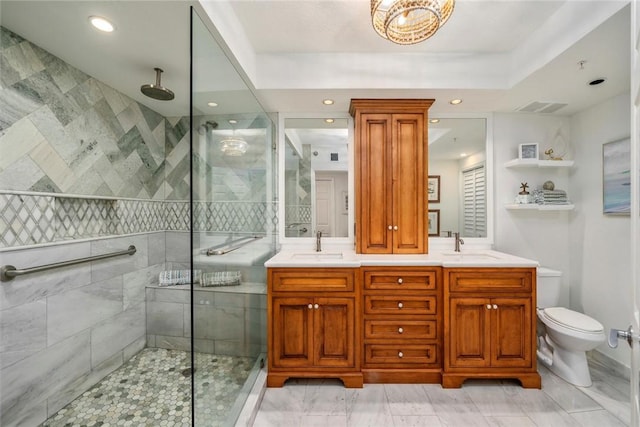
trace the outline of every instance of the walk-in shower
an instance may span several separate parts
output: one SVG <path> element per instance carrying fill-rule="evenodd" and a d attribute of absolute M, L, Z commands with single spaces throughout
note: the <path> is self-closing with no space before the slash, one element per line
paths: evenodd
<path fill-rule="evenodd" d="M 141 93 L 127 95 L 59 56 L 38 44 L 50 42 L 18 25 L 47 12 L 45 3 L 4 1 L 1 32 L 2 80 L 0 119 L 0 262 L 0 425 L 25 427 L 105 424 L 234 426 L 265 357 L 266 295 L 264 262 L 275 249 L 273 124 L 253 96 L 199 16 L 180 1 L 162 3 L 173 19 L 191 20 L 191 82 L 171 83 L 178 97 L 180 88 L 193 87 L 191 107 L 176 115 L 163 115 L 133 98 Z M 248 145 L 242 156 L 227 156 L 220 148 L 220 141 L 229 136 L 241 137 Z M 63 16 L 81 12 L 92 2 L 70 2 L 51 5 Z M 137 2 L 118 2 L 132 20 L 144 12 Z M 69 28 L 57 28 L 52 18 L 51 25 L 61 37 L 77 38 Z M 214 100 L 220 105 L 214 111 L 206 104 Z"/>

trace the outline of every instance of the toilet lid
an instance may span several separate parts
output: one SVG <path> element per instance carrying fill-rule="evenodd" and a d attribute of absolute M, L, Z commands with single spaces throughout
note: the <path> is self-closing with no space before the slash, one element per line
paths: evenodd
<path fill-rule="evenodd" d="M 590 332 L 602 332 L 604 328 L 598 321 L 584 314 L 567 309 L 563 307 L 553 307 L 544 309 L 545 315 L 551 320 L 559 324 L 572 329 Z"/>

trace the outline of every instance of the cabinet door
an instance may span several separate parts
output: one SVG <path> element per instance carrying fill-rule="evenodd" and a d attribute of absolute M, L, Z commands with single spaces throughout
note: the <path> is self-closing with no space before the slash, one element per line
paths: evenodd
<path fill-rule="evenodd" d="M 491 298 L 492 334 L 492 348 L 491 352 L 492 358 L 491 365 L 497 367 L 532 367 L 532 335 L 533 323 L 531 307 L 531 298 Z"/>
<path fill-rule="evenodd" d="M 360 139 L 357 143 L 357 157 L 359 161 L 357 187 L 358 215 L 356 232 L 358 236 L 359 252 L 387 254 L 392 252 L 392 242 L 393 230 L 388 228 L 392 225 L 392 219 L 391 156 L 392 145 L 391 140 L 392 130 L 390 114 L 363 114 L 358 124 Z"/>
<path fill-rule="evenodd" d="M 313 308 L 313 298 L 273 298 L 273 311 L 272 316 L 273 322 L 272 329 L 273 367 L 302 367 L 311 366 L 313 362 L 312 355 L 312 337 Z"/>
<path fill-rule="evenodd" d="M 314 365 L 325 367 L 355 367 L 355 311 L 353 298 L 314 298 L 314 305 Z"/>
<path fill-rule="evenodd" d="M 491 361 L 490 354 L 491 349 L 490 318 L 491 310 L 486 307 L 491 302 L 485 298 L 464 298 L 452 297 L 450 301 L 450 310 L 449 347 L 448 362 L 451 367 L 488 367 Z"/>
<path fill-rule="evenodd" d="M 425 155 L 424 116 L 420 114 L 393 114 L 393 137 L 393 223 L 394 229 L 393 242 L 393 253 L 426 253 L 425 208 Z"/>

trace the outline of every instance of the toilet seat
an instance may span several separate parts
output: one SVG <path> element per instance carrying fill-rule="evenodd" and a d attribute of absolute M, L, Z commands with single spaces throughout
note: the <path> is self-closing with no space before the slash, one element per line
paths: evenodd
<path fill-rule="evenodd" d="M 561 327 L 584 333 L 592 333 L 596 334 L 603 333 L 604 329 L 603 325 L 596 320 L 584 314 L 567 309 L 563 307 L 552 307 L 543 309 L 546 318 L 551 322 Z"/>

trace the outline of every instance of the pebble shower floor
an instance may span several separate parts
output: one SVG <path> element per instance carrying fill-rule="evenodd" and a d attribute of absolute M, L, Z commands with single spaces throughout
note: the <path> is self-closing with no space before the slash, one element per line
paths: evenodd
<path fill-rule="evenodd" d="M 144 426 L 154 427 L 177 426 L 186 427 L 191 425 L 190 376 L 182 373 L 190 368 L 190 352 L 149 348 L 143 350 L 119 368 L 43 423 L 41 427 Z M 254 361 L 248 358 L 200 353 L 196 353 L 195 391 L 196 419 L 200 426 L 222 426 L 253 366 Z"/>

